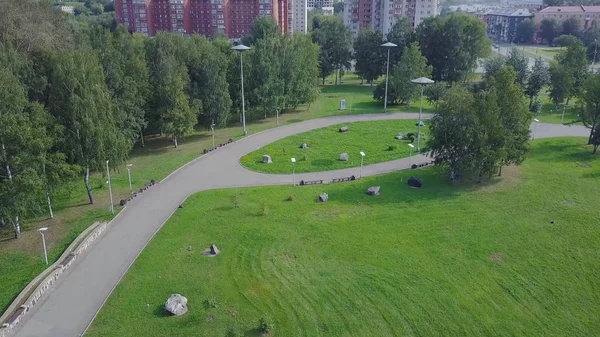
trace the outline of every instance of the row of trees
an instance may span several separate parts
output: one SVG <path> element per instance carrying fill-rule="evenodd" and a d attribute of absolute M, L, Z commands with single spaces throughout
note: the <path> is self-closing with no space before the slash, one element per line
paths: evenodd
<path fill-rule="evenodd" d="M 240 58 L 229 41 L 222 39 L 209 40 L 200 36 L 183 37 L 161 32 L 151 39 L 136 34 L 130 35 L 122 25 L 112 32 L 100 26 L 73 19 L 41 3 L 12 0 L 0 4 L 0 18 L 4 24 L 0 29 L 0 222 L 13 225 L 16 238 L 20 236 L 20 219 L 41 212 L 40 204 L 51 202 L 52 196 L 59 187 L 79 174 L 83 176 L 90 203 L 95 202 L 89 182 L 90 172 L 103 169 L 108 159 L 113 167 L 124 162 L 135 143 L 143 146 L 144 133 L 160 133 L 169 137 L 175 145 L 197 127 L 206 128 L 213 123 L 224 126 L 237 121 L 241 105 L 240 88 Z M 249 118 L 261 118 L 294 109 L 299 105 L 314 101 L 318 95 L 318 47 L 305 35 L 281 36 L 271 18 L 257 21 L 251 42 L 253 48 L 244 55 L 245 100 Z M 35 21 L 23 21 L 24 16 Z"/>

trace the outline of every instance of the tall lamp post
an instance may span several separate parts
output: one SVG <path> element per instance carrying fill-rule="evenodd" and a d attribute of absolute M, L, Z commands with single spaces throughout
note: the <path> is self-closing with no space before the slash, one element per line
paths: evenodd
<path fill-rule="evenodd" d="M 363 174 L 363 165 L 364 157 L 367 155 L 362 151 L 360 152 L 361 158 L 361 165 L 360 174 L 360 178 L 362 178 Z"/>
<path fill-rule="evenodd" d="M 296 160 L 295 158 L 291 158 L 291 160 L 293 168 L 293 185 L 295 185 L 295 164 Z"/>
<path fill-rule="evenodd" d="M 245 114 L 245 108 L 244 91 L 243 70 L 243 61 L 242 54 L 243 52 L 251 49 L 251 48 L 242 44 L 233 47 L 232 49 L 238 51 L 240 54 L 240 61 L 241 79 L 241 83 L 242 113 L 242 117 L 243 131 L 244 135 L 247 135 L 246 125 Z"/>
<path fill-rule="evenodd" d="M 130 169 L 133 165 L 134 164 L 127 164 L 126 166 L 128 173 L 128 179 L 129 183 L 130 193 L 131 194 L 133 193 L 132 188 L 131 174 Z"/>
<path fill-rule="evenodd" d="M 48 265 L 47 249 L 46 250 L 45 237 L 44 232 L 48 230 L 48 228 L 47 227 L 43 227 L 38 229 L 38 232 L 41 234 L 42 238 L 44 252 L 45 260 L 46 265 Z"/>
<path fill-rule="evenodd" d="M 426 85 L 436 83 L 432 80 L 424 77 L 422 77 L 415 79 L 411 80 L 412 83 L 417 84 L 421 86 L 420 111 L 419 109 L 419 113 L 418 129 L 417 146 L 417 152 L 420 152 L 420 141 L 421 133 L 420 131 L 422 122 L 421 119 L 423 103 L 423 98 L 424 86 Z"/>
<path fill-rule="evenodd" d="M 597 39 L 594 40 L 595 47 L 594 51 L 592 67 L 591 72 L 594 73 L 595 67 L 596 58 L 598 43 Z"/>
<path fill-rule="evenodd" d="M 107 182 L 109 188 L 110 200 L 110 210 L 112 214 L 114 214 L 113 199 L 111 184 L 109 166 L 109 160 L 106 161 L 107 179 L 108 179 Z"/>
<path fill-rule="evenodd" d="M 213 120 L 210 126 L 211 128 L 212 138 L 213 150 L 215 147 L 215 142 L 214 129 L 215 125 L 214 120 Z"/>
<path fill-rule="evenodd" d="M 411 167 L 412 151 L 414 147 L 414 145 L 409 143 L 408 146 L 410 147 L 409 162 L 409 170 Z"/>
<path fill-rule="evenodd" d="M 535 138 L 535 135 L 536 131 L 539 121 L 538 119 L 534 119 L 534 123 L 535 122 L 532 134 L 532 140 L 536 139 Z"/>
<path fill-rule="evenodd" d="M 390 54 L 390 49 L 394 47 L 397 47 L 397 45 L 390 42 L 385 43 L 380 46 L 387 48 L 387 55 L 386 76 L 385 92 L 384 105 L 384 112 L 387 112 L 387 103 L 388 83 L 389 72 Z"/>

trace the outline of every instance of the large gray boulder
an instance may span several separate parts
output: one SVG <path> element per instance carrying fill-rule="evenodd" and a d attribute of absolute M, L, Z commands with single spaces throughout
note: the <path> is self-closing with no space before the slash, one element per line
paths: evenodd
<path fill-rule="evenodd" d="M 220 251 L 215 244 L 211 244 L 210 248 L 210 252 L 208 252 L 212 255 L 217 255 L 221 252 Z"/>
<path fill-rule="evenodd" d="M 340 132 L 348 132 L 349 130 L 348 126 L 344 126 L 340 128 L 339 131 Z"/>
<path fill-rule="evenodd" d="M 367 193 L 369 195 L 379 195 L 380 193 L 380 186 L 373 186 L 368 188 Z"/>
<path fill-rule="evenodd" d="M 271 156 L 267 155 L 263 155 L 263 163 L 268 164 L 272 163 L 272 159 Z"/>
<path fill-rule="evenodd" d="M 410 177 L 408 180 L 408 186 L 415 188 L 421 188 L 422 186 L 422 182 L 419 178 L 415 177 Z"/>
<path fill-rule="evenodd" d="M 319 195 L 319 201 L 322 202 L 327 202 L 328 200 L 328 194 L 326 193 L 321 193 L 323 194 Z"/>
<path fill-rule="evenodd" d="M 301 144 L 300 148 L 303 149 L 308 148 L 308 145 L 306 143 L 302 143 L 304 144 Z"/>
<path fill-rule="evenodd" d="M 348 161 L 349 159 L 349 155 L 346 153 L 342 153 L 341 155 L 340 153 L 339 160 L 342 161 Z"/>
<path fill-rule="evenodd" d="M 425 123 L 422 121 L 415 123 L 415 126 L 420 126 L 418 125 L 422 126 L 425 126 Z"/>
<path fill-rule="evenodd" d="M 180 316 L 185 314 L 188 310 L 187 303 L 187 298 L 179 294 L 171 294 L 165 304 L 165 310 L 171 314 L 176 316 Z"/>

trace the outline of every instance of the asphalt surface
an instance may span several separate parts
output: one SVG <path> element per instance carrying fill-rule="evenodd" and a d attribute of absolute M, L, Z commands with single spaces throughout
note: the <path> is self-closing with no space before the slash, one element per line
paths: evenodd
<path fill-rule="evenodd" d="M 121 278 L 154 235 L 187 197 L 199 191 L 221 188 L 292 184 L 292 176 L 264 174 L 247 170 L 239 164 L 239 159 L 246 154 L 275 141 L 291 135 L 334 124 L 373 120 L 416 119 L 417 115 L 413 113 L 382 114 L 339 116 L 306 121 L 276 128 L 252 135 L 218 150 L 198 158 L 184 166 L 133 200 L 118 216 L 107 231 L 56 283 L 53 290 L 49 292 L 16 329 L 12 334 L 21 337 L 60 337 L 81 336 Z M 588 136 L 590 131 L 582 127 L 540 123 L 535 130 L 536 138 L 564 136 Z M 405 169 L 410 165 L 408 158 L 370 165 L 366 156 L 363 176 L 370 176 Z M 359 174 L 360 167 L 324 172 L 296 174 L 296 181 L 339 178 Z M 423 163 L 431 159 L 420 155 L 414 155 L 411 163 Z M 428 119 L 431 115 L 424 114 L 422 119 Z"/>

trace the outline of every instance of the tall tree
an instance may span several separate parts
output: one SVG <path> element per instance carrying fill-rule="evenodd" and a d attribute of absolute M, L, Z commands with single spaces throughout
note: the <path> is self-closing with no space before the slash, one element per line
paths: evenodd
<path fill-rule="evenodd" d="M 588 144 L 594 145 L 594 149 L 593 151 L 595 154 L 600 143 L 600 139 L 598 139 L 600 126 L 600 74 L 593 74 L 588 77 L 584 84 L 581 94 L 582 107 L 580 115 L 581 119 L 585 126 L 591 129 Z"/>
<path fill-rule="evenodd" d="M 491 42 L 486 36 L 485 24 L 480 20 L 463 13 L 453 13 L 447 17 L 432 17 L 425 20 L 419 25 L 416 31 L 416 35 L 422 50 L 429 64 L 433 66 L 433 78 L 438 81 L 458 82 L 465 79 L 468 74 L 476 67 L 478 59 L 486 57 L 491 51 Z"/>
<path fill-rule="evenodd" d="M 351 58 L 351 54 L 352 36 L 344 24 L 334 17 L 324 17 L 320 22 L 320 27 L 314 30 L 312 34 L 313 41 L 320 46 L 319 65 L 320 63 L 320 77 L 325 85 L 325 78 L 333 73 L 334 70 L 338 71 L 345 67 L 349 67 Z M 337 75 L 336 77 L 336 85 L 337 83 Z"/>
<path fill-rule="evenodd" d="M 534 99 L 544 87 L 550 83 L 550 75 L 548 67 L 541 57 L 537 57 L 530 76 L 525 89 L 525 94 L 530 98 L 529 106 L 530 112 L 533 106 Z"/>
<path fill-rule="evenodd" d="M 391 29 L 386 36 L 387 41 L 393 43 L 398 46 L 390 49 L 390 62 L 395 64 L 399 62 L 401 56 L 403 51 L 415 40 L 415 35 L 411 30 L 410 25 L 406 17 L 400 17 L 394 24 Z"/>
<path fill-rule="evenodd" d="M 193 132 L 193 129 L 197 122 L 197 117 L 198 113 L 194 108 L 190 107 L 189 99 L 185 92 L 186 86 L 186 82 L 181 75 L 175 72 L 167 75 L 164 82 L 164 95 L 162 98 L 163 104 L 162 109 L 164 109 L 163 116 L 164 129 L 166 134 L 172 137 L 175 148 L 178 148 L 178 141 L 186 135 Z M 195 108 L 198 109 L 197 105 Z"/>
<path fill-rule="evenodd" d="M 248 91 L 250 94 L 250 104 L 257 107 L 260 107 L 265 118 L 276 113 L 276 109 L 283 103 L 284 85 L 281 75 L 281 70 L 282 58 L 278 55 L 282 51 L 281 40 L 272 38 L 273 39 L 263 39 L 258 41 L 248 55 L 251 66 L 248 72 Z"/>
<path fill-rule="evenodd" d="M 536 24 L 530 19 L 525 19 L 518 24 L 516 32 L 516 40 L 521 43 L 531 43 L 532 40 L 538 28 Z"/>
<path fill-rule="evenodd" d="M 267 39 L 275 37 L 281 34 L 278 26 L 274 19 L 270 16 L 261 16 L 253 22 L 251 29 L 251 35 L 247 37 L 243 38 L 242 43 L 249 45 L 253 45 L 262 39 Z"/>
<path fill-rule="evenodd" d="M 361 30 L 354 42 L 354 57 L 356 61 L 355 66 L 355 70 L 358 75 L 372 85 L 374 80 L 380 77 L 385 66 L 386 58 L 381 46 L 382 42 L 382 35 L 380 31 L 375 32 L 369 29 Z"/>
<path fill-rule="evenodd" d="M 580 25 L 579 20 L 573 17 L 566 19 L 562 24 L 562 34 L 568 35 L 579 36 L 580 36 L 581 32 L 581 28 Z"/>
<path fill-rule="evenodd" d="M 567 100 L 573 96 L 578 95 L 588 73 L 588 64 L 586 54 L 586 48 L 579 39 L 565 49 L 559 52 L 555 59 L 560 65 L 566 68 L 569 73 L 573 76 L 573 91 L 568 93 Z"/>
<path fill-rule="evenodd" d="M 559 35 L 560 31 L 560 27 L 557 21 L 553 19 L 545 19 L 541 21 L 540 32 L 541 37 L 546 40 L 548 44 L 552 44 L 554 39 Z"/>
<path fill-rule="evenodd" d="M 554 43 L 558 46 L 563 47 L 567 47 L 574 44 L 579 40 L 576 36 L 570 35 L 561 35 L 554 39 Z"/>
<path fill-rule="evenodd" d="M 486 80 L 491 77 L 495 77 L 498 72 L 506 65 L 506 58 L 502 56 L 496 56 L 485 59 L 483 66 L 484 70 L 483 79 Z"/>
<path fill-rule="evenodd" d="M 89 180 L 90 170 L 103 170 L 106 160 L 110 160 L 114 165 L 123 162 L 131 148 L 131 143 L 120 130 L 117 124 L 118 120 L 112 104 L 110 94 L 106 86 L 103 71 L 98 59 L 94 53 L 87 51 L 69 51 L 56 54 L 54 62 L 49 101 L 50 112 L 64 128 L 59 149 L 66 154 L 68 163 L 81 166 L 84 171 L 84 182 L 88 193 L 89 201 L 93 204 L 94 200 Z"/>
<path fill-rule="evenodd" d="M 431 74 L 431 66 L 427 66 L 427 61 L 421 53 L 418 43 L 414 42 L 409 47 L 405 48 L 400 61 L 394 68 L 389 79 L 388 90 L 388 103 L 394 104 L 398 103 L 403 104 L 409 103 L 419 95 L 419 86 L 411 83 L 411 79 L 422 77 L 429 77 Z M 381 101 L 385 100 L 385 83 L 380 83 L 376 88 L 374 92 L 374 99 Z"/>
<path fill-rule="evenodd" d="M 528 68 L 529 59 L 523 52 L 516 48 L 512 48 L 509 52 L 507 60 L 507 64 L 511 66 L 515 71 L 517 76 L 516 79 L 517 83 L 523 88 L 524 88 L 529 76 L 529 66 Z"/>
<path fill-rule="evenodd" d="M 549 95 L 552 102 L 556 105 L 565 102 L 572 94 L 574 90 L 574 84 L 575 80 L 574 77 L 566 67 L 559 64 L 555 62 L 552 62 L 549 68 L 550 80 L 550 86 Z"/>

